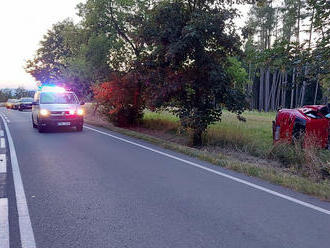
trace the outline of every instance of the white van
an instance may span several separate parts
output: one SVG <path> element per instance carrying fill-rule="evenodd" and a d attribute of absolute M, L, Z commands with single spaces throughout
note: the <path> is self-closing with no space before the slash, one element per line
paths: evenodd
<path fill-rule="evenodd" d="M 71 91 L 68 91 L 61 87 L 55 86 L 45 86 L 36 92 L 34 96 L 34 100 L 32 104 L 32 122 L 33 128 L 38 128 L 39 132 L 43 132 L 46 128 L 63 127 L 75 127 L 77 131 L 83 131 L 83 123 L 84 111 L 81 106 L 85 104 L 79 101 L 75 93 Z"/>

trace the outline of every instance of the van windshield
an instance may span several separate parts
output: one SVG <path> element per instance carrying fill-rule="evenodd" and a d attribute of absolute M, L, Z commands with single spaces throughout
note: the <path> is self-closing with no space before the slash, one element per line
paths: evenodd
<path fill-rule="evenodd" d="M 50 92 L 42 92 L 40 96 L 40 103 L 43 104 L 77 104 L 78 102 L 76 97 L 74 93 L 68 93 Z"/>

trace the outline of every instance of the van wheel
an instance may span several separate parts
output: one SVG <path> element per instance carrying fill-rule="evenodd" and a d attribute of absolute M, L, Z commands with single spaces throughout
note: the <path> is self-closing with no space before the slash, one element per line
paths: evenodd
<path fill-rule="evenodd" d="M 77 127 L 76 125 L 76 129 L 79 133 L 80 132 L 83 130 L 83 125 L 78 125 Z"/>
<path fill-rule="evenodd" d="M 43 133 L 45 131 L 45 127 L 43 127 L 40 123 L 39 125 L 39 121 L 37 121 L 37 126 L 39 133 Z"/>
<path fill-rule="evenodd" d="M 34 122 L 33 116 L 32 118 L 32 124 L 33 128 L 37 128 L 38 127 Z"/>

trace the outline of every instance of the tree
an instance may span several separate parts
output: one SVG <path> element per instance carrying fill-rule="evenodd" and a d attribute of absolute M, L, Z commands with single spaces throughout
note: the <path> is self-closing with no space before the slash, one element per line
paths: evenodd
<path fill-rule="evenodd" d="M 88 31 L 79 24 L 74 24 L 71 20 L 67 19 L 57 23 L 49 30 L 40 43 L 40 47 L 37 51 L 36 55 L 32 60 L 28 60 L 26 66 L 26 71 L 43 84 L 47 83 L 60 84 L 72 89 L 80 96 L 87 96 L 92 94 L 91 85 L 95 83 L 103 82 L 109 79 L 111 71 L 108 63 L 109 45 L 109 41 L 103 33 L 97 34 Z"/>
<path fill-rule="evenodd" d="M 222 107 L 226 108 L 240 115 L 246 106 L 245 96 L 239 87 L 235 87 L 235 82 L 228 71 L 228 67 L 232 66 L 229 58 L 239 53 L 240 40 L 233 27 L 232 22 L 236 13 L 233 9 L 229 9 L 217 4 L 213 5 L 211 1 L 177 1 L 173 2 L 163 2 L 155 4 L 150 17 L 144 28 L 142 35 L 146 44 L 151 48 L 149 54 L 145 55 L 143 62 L 146 68 L 147 88 L 150 97 L 149 104 L 158 107 L 171 107 L 172 111 L 179 116 L 182 125 L 193 130 L 193 145 L 202 145 L 202 135 L 210 124 L 221 119 Z"/>
<path fill-rule="evenodd" d="M 23 87 L 17 87 L 19 88 L 15 89 L 15 98 L 18 99 L 22 98 L 23 97 L 31 97 L 33 96 L 33 92 L 27 90 Z"/>
<path fill-rule="evenodd" d="M 7 88 L 5 89 L 1 89 L 0 92 L 0 102 L 5 102 L 9 99 L 13 97 L 12 90 Z"/>
<path fill-rule="evenodd" d="M 38 81 L 43 83 L 51 81 L 55 81 L 61 78 L 61 73 L 62 69 L 66 67 L 66 62 L 67 58 L 71 56 L 72 52 L 69 46 L 68 47 L 69 43 L 66 43 L 64 39 L 64 31 L 65 29 L 74 25 L 71 20 L 68 19 L 53 25 L 52 29 L 48 30 L 47 34 L 43 38 L 43 39 L 40 43 L 40 47 L 37 51 L 35 57 L 32 59 L 27 61 L 25 69 L 29 73 Z"/>

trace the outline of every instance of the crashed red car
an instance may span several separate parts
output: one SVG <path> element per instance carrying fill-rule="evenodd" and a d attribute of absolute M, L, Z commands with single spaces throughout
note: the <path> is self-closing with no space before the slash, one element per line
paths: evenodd
<path fill-rule="evenodd" d="M 278 111 L 275 122 L 273 120 L 273 137 L 274 143 L 281 142 L 293 143 L 295 139 L 296 140 L 301 139 L 305 147 L 309 145 L 316 146 L 320 148 L 328 148 L 330 141 L 329 135 L 330 123 L 330 119 L 329 108 L 325 105 L 308 105 L 300 108 L 292 109 L 282 109 Z"/>

